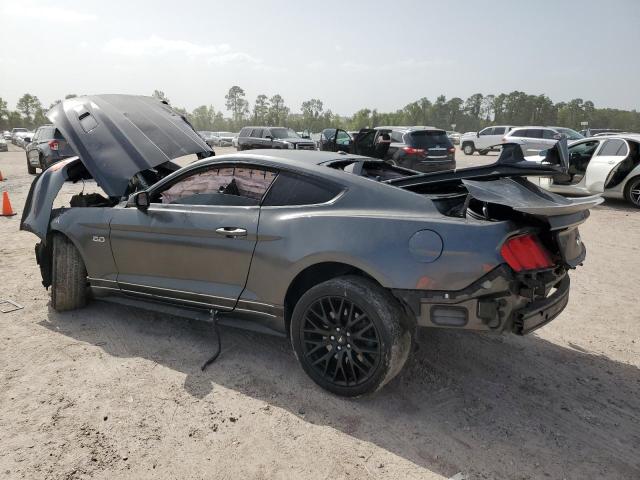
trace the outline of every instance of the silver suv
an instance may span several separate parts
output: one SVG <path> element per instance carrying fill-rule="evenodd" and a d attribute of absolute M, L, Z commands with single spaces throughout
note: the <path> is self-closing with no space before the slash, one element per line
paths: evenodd
<path fill-rule="evenodd" d="M 562 127 L 551 127 L 528 126 L 513 128 L 504 138 L 502 143 L 507 143 L 513 141 L 520 144 L 525 156 L 538 154 L 541 151 L 551 148 L 561 137 L 561 135 L 566 135 L 569 142 L 579 140 L 584 138 L 581 134 L 571 129 Z"/>

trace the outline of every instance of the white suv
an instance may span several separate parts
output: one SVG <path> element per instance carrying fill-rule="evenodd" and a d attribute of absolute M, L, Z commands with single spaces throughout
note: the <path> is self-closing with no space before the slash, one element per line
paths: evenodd
<path fill-rule="evenodd" d="M 541 151 L 549 149 L 560 139 L 562 134 L 566 135 L 569 142 L 579 140 L 584 138 L 582 135 L 572 129 L 560 127 L 550 127 L 529 126 L 513 128 L 504 138 L 503 143 L 507 143 L 513 141 L 520 144 L 525 156 L 536 155 Z"/>
<path fill-rule="evenodd" d="M 478 132 L 465 133 L 460 140 L 460 144 L 463 151 L 466 155 L 471 155 L 477 150 L 482 156 L 493 150 L 499 150 L 495 146 L 500 144 L 507 133 L 514 127 L 512 126 L 491 126 L 493 127 L 488 127 Z"/>

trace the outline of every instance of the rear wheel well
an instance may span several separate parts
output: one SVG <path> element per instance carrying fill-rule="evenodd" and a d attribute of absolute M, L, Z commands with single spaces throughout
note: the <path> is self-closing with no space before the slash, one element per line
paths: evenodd
<path fill-rule="evenodd" d="M 361 269 L 350 265 L 337 262 L 325 262 L 313 265 L 306 268 L 296 275 L 289 287 L 285 296 L 284 306 L 285 328 L 288 335 L 292 313 L 295 306 L 304 293 L 314 286 L 334 278 L 346 275 L 359 276 L 373 281 L 379 283 L 375 279 Z"/>

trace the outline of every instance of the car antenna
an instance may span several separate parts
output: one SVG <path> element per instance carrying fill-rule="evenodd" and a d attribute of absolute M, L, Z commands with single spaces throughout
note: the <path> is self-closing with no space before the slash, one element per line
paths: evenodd
<path fill-rule="evenodd" d="M 210 317 L 214 327 L 214 331 L 216 335 L 217 339 L 217 349 L 216 353 L 205 362 L 201 367 L 201 371 L 203 371 L 217 359 L 221 352 L 221 336 L 219 327 L 218 322 L 218 311 L 211 309 L 210 312 Z"/>

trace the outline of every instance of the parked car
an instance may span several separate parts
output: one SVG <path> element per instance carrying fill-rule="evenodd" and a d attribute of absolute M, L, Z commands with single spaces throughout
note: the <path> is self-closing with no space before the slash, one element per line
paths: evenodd
<path fill-rule="evenodd" d="M 25 132 L 17 132 L 15 135 L 15 145 L 16 145 L 24 149 L 28 143 L 30 143 L 33 137 L 34 133 L 35 132 L 29 131 Z"/>
<path fill-rule="evenodd" d="M 447 135 L 450 140 L 454 145 L 458 145 L 460 144 L 461 134 L 460 132 L 452 131 L 447 131 Z"/>
<path fill-rule="evenodd" d="M 27 169 L 29 174 L 36 174 L 37 167 L 44 170 L 53 164 L 63 159 L 76 155 L 71 147 L 56 127 L 52 125 L 45 125 L 38 128 L 35 133 L 31 142 L 25 146 L 27 162 Z"/>
<path fill-rule="evenodd" d="M 640 209 L 640 134 L 624 134 L 615 136 L 594 137 L 580 140 L 571 144 L 568 148 L 569 156 L 568 176 L 557 178 L 534 178 L 535 183 L 551 191 L 567 195 L 590 195 L 602 193 L 604 197 L 626 200 L 632 205 Z M 548 155 L 548 151 L 543 151 L 539 155 L 527 157 L 528 161 L 545 162 Z"/>
<path fill-rule="evenodd" d="M 588 128 L 580 131 L 579 133 L 585 137 L 590 137 L 595 136 L 599 134 L 610 134 L 623 133 L 623 131 L 619 129 L 599 128 Z"/>
<path fill-rule="evenodd" d="M 524 335 L 548 323 L 567 306 L 570 284 L 568 270 L 582 265 L 586 255 L 577 227 L 588 218 L 588 208 L 603 201 L 598 197 L 575 200 L 545 192 L 523 177 L 566 172 L 566 158 L 559 157 L 557 165 L 499 160 L 494 165 L 423 175 L 367 157 L 329 152 L 270 149 L 203 159 L 180 168 L 169 160 L 186 154 L 213 155 L 213 151 L 181 117 L 155 98 L 123 95 L 98 95 L 65 100 L 48 114 L 80 157 L 67 159 L 36 177 L 26 200 L 20 228 L 40 237 L 36 252 L 45 287 L 51 287 L 51 306 L 59 312 L 83 307 L 90 297 L 176 314 L 209 318 L 218 323 L 257 329 L 289 337 L 302 367 L 317 384 L 338 395 L 357 396 L 378 390 L 400 371 L 408 356 L 417 327 L 445 328 Z M 76 195 L 70 199 L 71 208 L 51 208 L 63 183 L 93 177 L 105 195 Z"/>
<path fill-rule="evenodd" d="M 17 145 L 18 136 L 20 136 L 17 134 L 25 134 L 29 132 L 27 128 L 20 127 L 16 127 L 11 130 L 11 140 L 12 144 Z"/>
<path fill-rule="evenodd" d="M 316 150 L 315 143 L 308 139 L 301 138 L 296 132 L 289 128 L 281 127 L 259 127 L 249 126 L 243 128 L 240 132 L 238 138 L 238 151 L 253 149 L 271 148 L 274 149 L 285 149 Z"/>
<path fill-rule="evenodd" d="M 207 144 L 211 147 L 215 146 L 215 132 L 207 131 L 198 131 L 197 133 L 204 139 Z"/>
<path fill-rule="evenodd" d="M 384 160 L 391 164 L 422 172 L 430 172 L 455 169 L 455 148 L 448 138 L 445 131 L 432 127 L 399 127 L 385 126 L 372 129 L 361 129 L 355 137 L 340 129 L 326 129 L 322 132 L 320 142 L 320 150 L 327 151 L 343 151 L 367 156 Z"/>
<path fill-rule="evenodd" d="M 471 155 L 477 151 L 481 155 L 485 155 L 490 151 L 495 151 L 500 149 L 499 145 L 507 133 L 514 127 L 512 126 L 491 126 L 493 127 L 488 127 L 478 132 L 465 133 L 460 139 L 461 148 L 466 155 Z"/>
<path fill-rule="evenodd" d="M 6 129 L 3 133 L 2 138 L 5 140 L 10 140 L 11 138 L 11 132 L 7 130 Z"/>
<path fill-rule="evenodd" d="M 564 134 L 569 142 L 585 138 L 581 134 L 569 128 L 555 127 L 525 126 L 527 127 L 514 127 L 501 141 L 506 142 L 518 141 L 521 145 L 524 155 L 534 155 L 543 150 L 550 149 Z"/>
<path fill-rule="evenodd" d="M 235 135 L 234 133 L 230 132 L 217 132 L 216 139 L 217 145 L 223 147 L 228 146 L 232 146 L 233 139 Z"/>
<path fill-rule="evenodd" d="M 0 151 L 8 152 L 8 146 L 7 142 L 4 138 L 0 138 Z"/>

